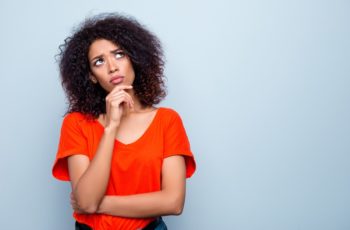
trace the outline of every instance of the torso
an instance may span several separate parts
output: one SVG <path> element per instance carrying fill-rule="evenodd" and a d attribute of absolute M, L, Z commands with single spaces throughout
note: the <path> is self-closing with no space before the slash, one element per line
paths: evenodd
<path fill-rule="evenodd" d="M 161 188 L 161 176 L 164 158 L 181 153 L 186 156 L 186 176 L 188 177 L 192 175 L 195 169 L 195 163 L 192 155 L 187 137 L 180 118 L 176 111 L 165 107 L 155 108 L 150 107 L 139 113 L 137 112 L 131 114 L 122 121 L 116 137 L 119 140 L 114 142 L 113 155 L 111 161 L 111 172 L 106 190 L 106 195 L 124 196 L 137 194 L 141 194 L 159 191 Z M 69 176 L 67 164 L 67 153 L 72 155 L 76 152 L 81 152 L 92 160 L 94 157 L 104 132 L 104 121 L 103 116 L 93 121 L 83 114 L 78 112 L 74 112 L 66 115 L 63 125 L 63 131 L 56 160 L 53 171 L 57 177 L 65 180 L 69 180 Z M 122 228 L 135 229 L 146 226 L 153 219 L 145 218 L 127 218 L 116 216 L 97 214 L 84 214 L 74 213 L 75 219 L 80 222 L 91 226 L 95 229 L 102 229 L 106 226 L 110 226 L 109 229 L 120 229 Z M 124 146 L 121 142 L 127 143 Z"/>
<path fill-rule="evenodd" d="M 157 113 L 158 109 L 159 108 L 151 107 L 146 109 L 145 109 L 141 112 L 136 112 L 132 113 L 126 117 L 123 117 L 121 121 L 115 138 L 120 142 L 124 144 L 129 144 L 134 142 L 138 140 L 146 131 L 151 124 Z M 105 116 L 101 114 L 97 120 L 98 120 L 98 122 L 104 126 L 105 122 Z"/>

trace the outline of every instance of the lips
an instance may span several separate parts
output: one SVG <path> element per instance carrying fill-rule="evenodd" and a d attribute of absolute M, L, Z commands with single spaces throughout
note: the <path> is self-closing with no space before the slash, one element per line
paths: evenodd
<path fill-rule="evenodd" d="M 123 81 L 124 77 L 122 76 L 114 76 L 116 77 L 112 77 L 109 82 L 113 84 L 117 84 Z"/>

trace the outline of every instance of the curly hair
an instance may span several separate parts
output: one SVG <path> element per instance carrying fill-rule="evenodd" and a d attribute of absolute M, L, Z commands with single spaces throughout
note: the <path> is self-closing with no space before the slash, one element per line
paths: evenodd
<path fill-rule="evenodd" d="M 69 105 L 67 113 L 74 112 L 80 112 L 96 119 L 101 113 L 106 113 L 105 104 L 105 98 L 108 93 L 98 84 L 92 83 L 89 77 L 90 69 L 88 58 L 88 54 L 90 46 L 96 39 L 106 39 L 121 47 L 129 57 L 131 61 L 135 74 L 135 79 L 133 83 L 133 88 L 136 96 L 140 101 L 142 107 L 151 106 L 159 103 L 166 95 L 165 87 L 163 79 L 164 61 L 162 48 L 159 39 L 133 18 L 112 13 L 113 14 L 101 14 L 87 19 L 77 28 L 73 30 L 73 35 L 65 39 L 63 44 L 59 46 L 60 51 L 59 55 L 59 66 L 62 85 L 67 97 Z"/>

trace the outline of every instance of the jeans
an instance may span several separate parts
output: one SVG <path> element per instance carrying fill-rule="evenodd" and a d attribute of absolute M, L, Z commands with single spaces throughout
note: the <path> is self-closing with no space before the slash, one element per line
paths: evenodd
<path fill-rule="evenodd" d="M 144 228 L 142 229 L 145 230 L 167 230 L 167 227 L 164 221 L 163 221 L 162 217 L 158 217 L 157 219 L 149 224 Z"/>

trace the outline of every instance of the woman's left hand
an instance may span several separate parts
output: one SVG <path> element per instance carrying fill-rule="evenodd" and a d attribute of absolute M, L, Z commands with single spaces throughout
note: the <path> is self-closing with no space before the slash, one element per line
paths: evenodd
<path fill-rule="evenodd" d="M 88 214 L 82 210 L 79 206 L 79 205 L 72 192 L 70 194 L 70 203 L 72 208 L 76 213 L 83 214 Z"/>

